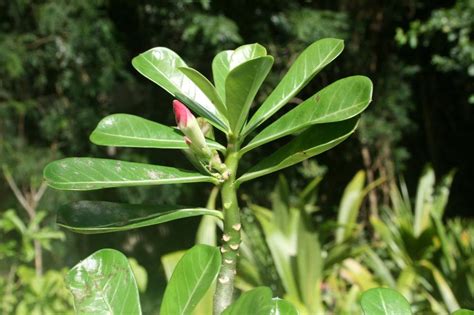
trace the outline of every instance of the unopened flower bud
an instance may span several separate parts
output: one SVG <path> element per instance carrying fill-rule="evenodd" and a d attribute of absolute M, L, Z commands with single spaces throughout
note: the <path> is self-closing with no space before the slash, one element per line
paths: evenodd
<path fill-rule="evenodd" d="M 194 116 L 186 106 L 178 100 L 173 100 L 173 108 L 175 115 L 177 125 L 180 130 L 185 136 L 185 141 L 194 153 L 195 152 L 198 156 L 206 158 L 211 158 L 211 152 L 209 148 L 206 143 L 204 135 L 200 128 L 196 118 Z"/>

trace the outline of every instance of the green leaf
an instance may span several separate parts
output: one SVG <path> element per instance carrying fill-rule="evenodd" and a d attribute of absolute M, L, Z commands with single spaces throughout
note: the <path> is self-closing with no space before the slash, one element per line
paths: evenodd
<path fill-rule="evenodd" d="M 345 188 L 339 208 L 337 221 L 339 226 L 336 232 L 336 243 L 341 243 L 352 235 L 356 222 L 360 207 L 365 196 L 364 190 L 365 178 L 365 171 L 359 171 Z"/>
<path fill-rule="evenodd" d="M 178 69 L 182 72 L 200 88 L 200 89 L 209 99 L 224 116 L 226 115 L 226 108 L 221 98 L 218 94 L 216 89 L 209 80 L 196 70 L 192 68 L 186 67 L 179 67 Z"/>
<path fill-rule="evenodd" d="M 247 117 L 252 102 L 261 85 L 269 72 L 273 64 L 273 57 L 269 56 L 265 56 L 250 60 L 240 64 L 228 73 L 225 84 L 225 101 L 227 109 L 227 116 L 231 129 L 236 133 L 238 133 L 242 127 Z"/>
<path fill-rule="evenodd" d="M 198 86 L 178 69 L 180 67 L 187 67 L 186 63 L 174 52 L 168 48 L 160 47 L 155 47 L 135 57 L 132 61 L 133 66 L 143 75 L 160 86 L 172 95 L 179 99 L 199 115 L 209 120 L 211 124 L 225 132 L 228 128 L 227 123 L 223 115 L 219 112 L 214 104 Z"/>
<path fill-rule="evenodd" d="M 269 287 L 259 287 L 250 291 L 243 293 L 235 302 L 225 309 L 222 315 L 234 315 L 251 314 L 255 314 L 262 315 L 271 314 L 273 308 L 272 301 L 272 293 Z"/>
<path fill-rule="evenodd" d="M 447 281 L 442 274 L 431 262 L 426 260 L 422 260 L 419 264 L 431 271 L 436 284 L 443 300 L 449 311 L 452 312 L 460 308 L 460 306 L 456 298 Z"/>
<path fill-rule="evenodd" d="M 272 315 L 298 315 L 298 312 L 292 304 L 282 299 L 277 298 L 273 298 L 272 300 L 274 304 L 274 305 L 271 312 L 269 313 Z"/>
<path fill-rule="evenodd" d="M 371 100 L 372 90 L 372 83 L 367 77 L 361 76 L 353 76 L 336 81 L 311 97 L 287 113 L 263 130 L 242 149 L 242 154 L 259 146 L 284 136 L 292 134 L 303 130 L 312 125 L 346 120 L 359 114 L 367 107 Z"/>
<path fill-rule="evenodd" d="M 221 256 L 219 250 L 215 247 L 204 245 L 196 245 L 185 253 L 185 254 L 178 263 L 175 268 L 164 294 L 163 301 L 161 306 L 160 313 L 164 315 L 187 314 L 191 313 L 216 278 L 220 269 Z"/>
<path fill-rule="evenodd" d="M 223 101 L 225 98 L 225 81 L 228 74 L 230 70 L 230 63 L 231 57 L 234 51 L 232 50 L 226 50 L 228 51 L 223 51 L 217 54 L 214 58 L 212 64 L 213 79 L 216 87 L 217 93 Z"/>
<path fill-rule="evenodd" d="M 223 101 L 225 98 L 225 85 L 226 79 L 230 71 L 235 68 L 241 64 L 253 59 L 264 56 L 266 56 L 266 50 L 263 46 L 256 44 L 249 44 L 241 46 L 235 50 L 231 50 L 223 51 L 217 54 L 214 58 L 212 64 L 213 77 L 214 83 L 216 87 L 217 93 Z"/>
<path fill-rule="evenodd" d="M 188 145 L 184 142 L 184 136 L 179 130 L 137 116 L 126 114 L 113 114 L 102 119 L 97 126 L 90 137 L 91 142 L 98 145 L 125 147 L 155 148 L 172 149 L 188 149 Z M 208 147 L 222 151 L 226 149 L 217 142 L 207 139 Z"/>
<path fill-rule="evenodd" d="M 293 97 L 318 73 L 341 53 L 344 47 L 343 41 L 338 39 L 328 38 L 317 41 L 305 49 L 297 58 L 281 81 L 260 107 L 245 127 L 243 134 L 246 135 L 256 128 L 275 113 L 289 101 Z"/>
<path fill-rule="evenodd" d="M 296 258 L 298 282 L 300 293 L 301 291 L 301 299 L 310 311 L 310 313 L 316 313 L 322 309 L 322 298 L 321 289 L 323 266 L 323 260 L 321 245 L 317 234 L 309 231 L 305 226 L 304 218 L 299 222 L 298 241 L 298 245 Z"/>
<path fill-rule="evenodd" d="M 230 57 L 229 64 L 229 70 L 234 69 L 240 65 L 251 60 L 268 55 L 266 49 L 261 45 L 257 43 L 252 43 L 254 44 L 249 44 L 243 45 L 234 50 Z"/>
<path fill-rule="evenodd" d="M 237 182 L 241 183 L 279 170 L 290 166 L 328 150 L 340 143 L 356 130 L 358 118 L 353 118 L 348 120 L 340 122 L 319 125 L 313 126 L 301 134 L 272 154 L 259 162 L 238 179 Z"/>
<path fill-rule="evenodd" d="M 459 309 L 457 310 L 450 315 L 474 315 L 474 311 L 466 309 Z"/>
<path fill-rule="evenodd" d="M 222 214 L 220 211 L 201 208 L 189 208 L 181 206 L 171 205 L 164 206 L 152 205 L 139 205 L 125 204 L 101 201 L 76 201 L 63 206 L 58 210 L 57 223 L 66 228 L 78 233 L 88 234 L 103 233 L 121 231 L 159 224 L 183 218 L 204 215 L 211 215 L 222 219 Z"/>
<path fill-rule="evenodd" d="M 68 272 L 66 279 L 66 283 L 74 298 L 74 303 L 76 314 L 141 314 L 141 309 L 139 299 L 138 290 L 135 279 L 126 257 L 121 253 L 112 249 L 103 249 L 96 252 L 78 264 Z"/>
<path fill-rule="evenodd" d="M 412 314 L 408 301 L 400 294 L 396 291 L 392 289 L 384 288 L 376 288 L 365 291 L 362 295 L 360 303 L 363 311 L 365 315 L 407 315 Z"/>
<path fill-rule="evenodd" d="M 247 314 L 270 315 L 297 315 L 298 313 L 292 304 L 284 300 L 277 298 L 272 298 L 272 291 L 267 287 L 259 287 L 244 293 L 221 314 L 224 315 L 238 315 Z"/>
<path fill-rule="evenodd" d="M 67 158 L 50 163 L 44 168 L 44 177 L 50 186 L 57 189 L 68 190 L 91 190 L 114 187 L 122 187 L 146 185 L 154 185 L 178 183 L 205 182 L 215 182 L 214 177 L 203 175 L 199 173 L 170 167 L 129 162 L 115 160 L 92 158 Z"/>
<path fill-rule="evenodd" d="M 128 261 L 131 269 L 134 275 L 135 281 L 136 279 L 137 286 L 140 292 L 143 293 L 146 291 L 148 283 L 148 274 L 145 268 L 139 264 L 137 260 L 134 258 L 128 258 Z"/>
<path fill-rule="evenodd" d="M 184 255 L 186 251 L 177 251 L 161 256 L 161 263 L 162 263 L 166 278 L 169 281 L 177 264 L 179 261 Z"/>
<path fill-rule="evenodd" d="M 430 213 L 433 209 L 433 199 L 435 180 L 435 176 L 434 171 L 431 167 L 427 167 L 420 178 L 417 189 L 416 203 L 415 208 L 415 216 L 413 228 L 415 238 L 416 237 L 420 236 L 425 229 L 430 225 Z"/>

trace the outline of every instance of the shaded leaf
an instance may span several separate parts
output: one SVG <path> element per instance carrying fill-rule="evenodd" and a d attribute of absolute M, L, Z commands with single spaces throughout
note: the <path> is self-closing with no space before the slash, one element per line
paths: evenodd
<path fill-rule="evenodd" d="M 90 190 L 114 187 L 122 187 L 146 185 L 154 185 L 178 183 L 205 182 L 216 182 L 213 177 L 200 174 L 196 172 L 169 167 L 114 160 L 93 158 L 68 158 L 56 161 L 47 165 L 44 170 L 44 177 L 49 186 L 57 189 L 70 190 Z"/>
<path fill-rule="evenodd" d="M 240 183 L 271 173 L 290 166 L 328 150 L 340 143 L 353 133 L 357 126 L 358 118 L 352 118 L 352 119 L 340 122 L 313 126 L 273 153 L 259 162 L 236 180 Z"/>
<path fill-rule="evenodd" d="M 338 39 L 326 38 L 315 42 L 304 50 L 293 63 L 288 71 L 277 86 L 267 98 L 244 128 L 244 135 L 246 135 L 261 124 L 275 113 L 289 101 L 293 97 L 318 73 L 341 53 L 344 47 L 343 41 Z"/>
<path fill-rule="evenodd" d="M 98 145 L 125 147 L 157 148 L 180 149 L 188 149 L 188 145 L 184 142 L 184 135 L 177 129 L 154 122 L 137 116 L 126 114 L 113 114 L 102 119 L 93 132 L 90 137 L 91 142 Z M 212 140 L 206 140 L 210 148 L 221 150 L 226 150 L 223 146 Z"/>
<path fill-rule="evenodd" d="M 371 100 L 372 90 L 372 83 L 367 77 L 361 76 L 353 76 L 336 81 L 311 97 L 281 117 L 263 130 L 242 149 L 242 153 L 246 152 L 266 143 L 270 142 L 281 137 L 301 131 L 312 125 L 346 120 L 359 114 L 367 107 Z"/>
<path fill-rule="evenodd" d="M 163 301 L 161 306 L 160 313 L 164 315 L 187 314 L 191 313 L 216 278 L 220 269 L 221 256 L 219 250 L 215 247 L 204 245 L 196 245 L 185 253 L 174 269 L 173 273 L 167 286 L 164 294 Z"/>
<path fill-rule="evenodd" d="M 183 218 L 204 215 L 211 215 L 222 219 L 222 214 L 220 211 L 201 208 L 191 208 L 173 205 L 137 205 L 117 203 L 102 201 L 76 201 L 63 206 L 58 210 L 57 223 L 62 226 L 75 232 L 86 234 L 104 233 L 128 230 L 167 222 Z"/>
<path fill-rule="evenodd" d="M 135 279 L 126 257 L 121 253 L 112 249 L 103 249 L 96 252 L 78 264 L 68 272 L 66 279 L 66 283 L 74 298 L 74 305 L 77 314 L 141 314 L 141 309 L 139 299 L 138 290 Z"/>
<path fill-rule="evenodd" d="M 270 56 L 264 56 L 242 63 L 229 72 L 226 78 L 225 87 L 225 101 L 227 109 L 227 116 L 231 129 L 236 133 L 238 133 L 242 127 L 247 117 L 252 102 L 261 85 L 269 72 L 273 64 L 273 58 Z"/>
<path fill-rule="evenodd" d="M 409 303 L 401 294 L 396 291 L 392 289 L 384 288 L 376 288 L 365 291 L 362 295 L 360 303 L 363 311 L 365 315 L 408 315 L 412 314 Z"/>
<path fill-rule="evenodd" d="M 208 119 L 211 124 L 225 132 L 227 129 L 227 123 L 223 115 L 218 111 L 216 107 L 203 91 L 200 90 L 198 86 L 178 69 L 180 67 L 187 67 L 186 63 L 174 52 L 168 48 L 160 47 L 155 47 L 135 57 L 132 61 L 133 66 L 143 75 L 160 86 L 172 95 L 179 99 L 199 115 Z"/>

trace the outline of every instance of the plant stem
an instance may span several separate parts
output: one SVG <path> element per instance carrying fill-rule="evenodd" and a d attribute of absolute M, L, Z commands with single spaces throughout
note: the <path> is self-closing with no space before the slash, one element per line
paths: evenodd
<path fill-rule="evenodd" d="M 239 159 L 238 146 L 236 139 L 230 137 L 228 142 L 227 153 L 225 163 L 230 174 L 222 186 L 221 194 L 224 216 L 224 226 L 223 243 L 221 247 L 222 261 L 220 272 L 218 278 L 214 300 L 214 314 L 219 315 L 230 305 L 232 301 L 237 260 L 241 239 L 240 228 L 241 230 L 240 213 L 237 196 L 237 188 L 235 182 Z"/>

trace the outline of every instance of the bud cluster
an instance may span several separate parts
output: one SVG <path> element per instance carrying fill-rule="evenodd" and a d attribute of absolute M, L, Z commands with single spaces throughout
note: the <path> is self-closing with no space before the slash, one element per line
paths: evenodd
<path fill-rule="evenodd" d="M 207 144 L 205 138 L 204 133 L 198 121 L 188 108 L 183 103 L 178 100 L 173 100 L 173 108 L 177 125 L 179 129 L 185 136 L 185 141 L 189 148 L 188 156 L 193 159 L 207 170 L 207 171 L 224 179 L 228 176 L 227 168 L 223 162 L 222 164 L 219 154 L 215 149 L 211 150 Z"/>

